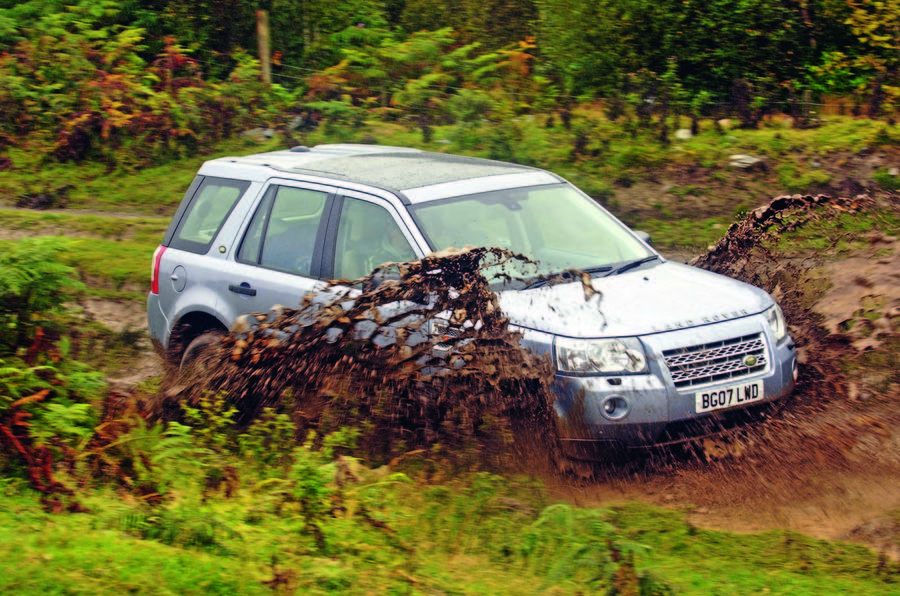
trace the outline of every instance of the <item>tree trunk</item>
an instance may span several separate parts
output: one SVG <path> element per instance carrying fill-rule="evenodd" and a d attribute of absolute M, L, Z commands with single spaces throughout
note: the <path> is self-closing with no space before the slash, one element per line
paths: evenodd
<path fill-rule="evenodd" d="M 267 85 L 271 84 L 270 45 L 270 37 L 268 11 L 263 10 L 256 11 L 257 19 L 257 25 L 258 47 L 263 82 Z"/>

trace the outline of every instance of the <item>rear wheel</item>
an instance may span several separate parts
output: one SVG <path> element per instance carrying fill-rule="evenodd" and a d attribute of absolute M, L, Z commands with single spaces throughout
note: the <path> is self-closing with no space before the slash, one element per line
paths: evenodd
<path fill-rule="evenodd" d="M 184 351 L 178 368 L 183 371 L 191 366 L 201 354 L 212 346 L 218 343 L 225 336 L 224 332 L 217 330 L 210 330 L 201 334 L 192 340 L 187 346 Z"/>
<path fill-rule="evenodd" d="M 215 348 L 225 335 L 222 329 L 208 329 L 189 341 L 179 356 L 176 346 L 179 340 L 185 340 L 189 329 L 181 328 L 170 345 L 170 354 L 165 376 L 160 385 L 159 392 L 149 405 L 149 415 L 151 419 L 168 420 L 181 420 L 184 414 L 182 403 L 194 403 L 190 401 L 199 394 L 206 367 L 201 357 L 207 351 Z"/>

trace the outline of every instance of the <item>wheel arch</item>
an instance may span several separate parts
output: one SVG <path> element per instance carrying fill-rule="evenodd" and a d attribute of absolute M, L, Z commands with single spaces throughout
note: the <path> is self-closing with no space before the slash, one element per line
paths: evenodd
<path fill-rule="evenodd" d="M 208 331 L 217 330 L 227 333 L 229 327 L 216 316 L 204 311 L 191 311 L 181 316 L 173 326 L 166 349 L 166 359 L 171 363 L 180 363 L 185 349 L 191 341 L 200 335 Z"/>

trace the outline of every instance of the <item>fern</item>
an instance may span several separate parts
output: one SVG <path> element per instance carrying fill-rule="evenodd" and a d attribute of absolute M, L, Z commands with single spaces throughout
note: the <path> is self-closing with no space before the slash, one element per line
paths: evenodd
<path fill-rule="evenodd" d="M 94 426 L 96 422 L 96 413 L 89 404 L 79 403 L 67 405 L 62 403 L 50 403 L 42 406 L 40 410 L 40 415 L 31 426 L 29 433 L 37 447 L 46 444 L 53 438 L 59 439 L 71 447 L 83 446 L 92 435 Z"/>
<path fill-rule="evenodd" d="M 269 474 L 285 468 L 290 461 L 294 446 L 296 428 L 294 422 L 288 414 L 277 412 L 270 408 L 265 408 L 261 416 L 241 435 L 237 439 L 241 455 L 250 460 L 254 466 L 264 473 Z"/>
<path fill-rule="evenodd" d="M 194 455 L 196 451 L 190 427 L 174 422 L 170 422 L 162 433 L 162 436 L 158 438 L 154 437 L 156 443 L 151 445 L 153 453 L 150 458 L 153 463 L 158 464 L 170 461 L 181 461 Z"/>
<path fill-rule="evenodd" d="M 18 367 L 7 364 L 4 360 L 0 360 L 0 412 L 4 411 L 16 401 L 44 389 L 49 389 L 54 386 L 44 378 L 52 378 L 56 369 L 49 366 L 42 366 L 30 367 L 24 366 Z"/>

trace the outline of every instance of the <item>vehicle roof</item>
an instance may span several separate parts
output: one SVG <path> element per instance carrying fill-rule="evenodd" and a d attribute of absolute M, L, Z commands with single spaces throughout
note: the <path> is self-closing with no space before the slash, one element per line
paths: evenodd
<path fill-rule="evenodd" d="M 410 148 L 354 144 L 317 145 L 311 148 L 301 147 L 240 157 L 223 157 L 209 163 L 230 163 L 266 167 L 282 172 L 322 176 L 400 192 L 423 187 L 501 175 L 544 172 L 535 168 L 497 161 L 417 150 Z"/>

